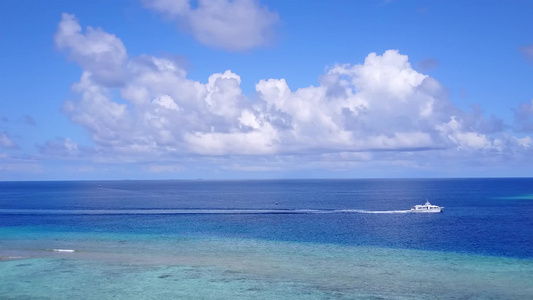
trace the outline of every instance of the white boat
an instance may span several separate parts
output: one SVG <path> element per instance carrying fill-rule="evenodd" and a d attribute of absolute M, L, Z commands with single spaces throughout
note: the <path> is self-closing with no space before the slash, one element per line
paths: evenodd
<path fill-rule="evenodd" d="M 443 212 L 441 211 L 445 208 L 439 206 L 430 204 L 430 203 L 427 199 L 426 202 L 424 205 L 416 205 L 411 208 L 411 212 L 433 213 L 436 213 Z"/>

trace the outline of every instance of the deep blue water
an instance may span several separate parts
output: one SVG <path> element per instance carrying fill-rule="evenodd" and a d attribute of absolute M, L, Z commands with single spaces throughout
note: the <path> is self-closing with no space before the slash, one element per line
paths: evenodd
<path fill-rule="evenodd" d="M 67 233 L 144 234 L 157 238 L 200 236 L 259 239 L 264 240 L 363 246 L 377 246 L 390 248 L 431 250 L 533 259 L 533 178 L 512 178 L 508 179 L 389 179 L 355 180 L 279 180 L 257 181 L 91 181 L 69 182 L 0 182 L 0 227 L 31 228 L 32 234 Z M 441 214 L 392 213 L 388 214 L 342 213 L 271 213 L 307 209 L 328 211 L 345 209 L 390 211 L 407 209 L 416 204 L 423 204 L 427 198 L 434 204 L 446 207 Z M 226 210 L 251 209 L 269 210 L 262 214 L 207 214 L 212 209 Z M 170 209 L 199 209 L 196 214 L 143 214 L 144 210 L 153 211 Z M 108 211 L 112 214 L 79 214 L 85 210 Z M 41 210 L 39 214 L 30 214 L 35 209 Z M 130 210 L 122 215 L 119 210 Z"/>

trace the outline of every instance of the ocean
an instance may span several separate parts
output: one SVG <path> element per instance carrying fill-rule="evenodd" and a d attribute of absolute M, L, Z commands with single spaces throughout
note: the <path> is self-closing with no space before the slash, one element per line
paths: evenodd
<path fill-rule="evenodd" d="M 192 181 L 100 181 L 0 182 L 0 299 L 533 299 L 533 178 L 493 178 L 489 179 L 395 179 Z M 426 202 L 446 207 L 442 213 L 425 214 L 407 212 L 414 205 Z"/>

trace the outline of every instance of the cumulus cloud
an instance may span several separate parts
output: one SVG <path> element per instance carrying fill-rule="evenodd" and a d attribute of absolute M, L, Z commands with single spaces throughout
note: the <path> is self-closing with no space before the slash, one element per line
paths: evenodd
<path fill-rule="evenodd" d="M 242 93 L 240 76 L 229 70 L 213 74 L 203 82 L 188 79 L 186 71 L 170 59 L 151 56 L 128 57 L 124 48 L 116 66 L 123 81 L 119 86 L 110 84 L 97 69 L 100 52 L 88 51 L 68 42 L 69 57 L 84 57 L 78 61 L 83 70 L 80 81 L 72 86 L 79 98 L 65 102 L 64 109 L 71 121 L 84 127 L 91 135 L 96 145 L 94 151 L 104 160 L 150 159 L 166 161 L 186 155 L 207 156 L 220 156 L 281 157 L 277 163 L 281 166 L 295 154 L 311 156 L 323 161 L 339 160 L 354 166 L 373 159 L 392 159 L 383 153 L 441 152 L 448 151 L 466 153 L 503 153 L 507 151 L 524 151 L 531 148 L 531 139 L 514 137 L 503 133 L 497 119 L 486 120 L 479 109 L 472 113 L 463 112 L 448 101 L 445 90 L 437 80 L 413 69 L 407 56 L 396 50 L 388 50 L 382 54 L 370 53 L 362 64 L 338 64 L 328 69 L 320 76 L 318 85 L 294 89 L 283 79 L 264 79 L 257 82 L 255 99 L 250 99 Z M 84 33 L 75 29 L 76 39 L 92 48 L 90 44 L 105 45 L 110 41 L 115 45 L 123 45 L 118 38 L 99 29 L 96 37 L 89 31 Z M 65 141 L 56 141 L 47 148 L 59 147 L 68 156 L 77 151 L 72 141 L 69 147 Z M 153 164 L 152 172 L 173 171 L 173 164 Z M 71 28 L 80 28 L 74 16 L 64 15 L 61 23 L 67 22 Z M 408 166 L 414 157 L 404 154 L 401 159 Z M 243 164 L 230 163 L 229 167 L 243 171 Z M 261 164 L 254 161 L 252 169 L 261 170 Z M 57 36 L 66 30 L 60 27 Z M 272 169 L 278 166 L 270 160 Z M 531 108 L 527 105 L 521 115 Z"/>
<path fill-rule="evenodd" d="M 86 72 L 90 73 L 95 81 L 108 86 L 119 85 L 123 82 L 123 65 L 127 57 L 126 49 L 121 40 L 114 35 L 105 32 L 99 28 L 88 27 L 83 34 L 82 29 L 74 15 L 63 13 L 62 18 L 55 36 L 55 44 L 58 49 L 66 51 L 70 59 L 79 64 Z"/>
<path fill-rule="evenodd" d="M 437 127 L 443 136 L 447 138 L 460 149 L 466 149 L 470 148 L 477 149 L 495 149 L 502 150 L 498 147 L 501 146 L 501 141 L 497 140 L 498 139 L 493 140 L 489 139 L 486 135 L 471 131 L 465 130 L 462 128 L 464 127 L 462 121 L 457 120 L 455 116 L 452 116 L 450 121 L 442 124 Z"/>
<path fill-rule="evenodd" d="M 90 130 L 94 139 L 100 144 L 105 144 L 127 138 L 122 135 L 127 135 L 127 131 L 131 126 L 129 123 L 130 118 L 127 110 L 126 105 L 114 102 L 110 99 L 109 90 L 93 81 L 93 75 L 89 72 L 83 72 L 80 82 L 73 85 L 73 90 L 82 96 L 77 102 L 69 101 L 65 102 L 64 107 L 64 111 L 71 116 L 72 121 L 81 125 Z"/>
<path fill-rule="evenodd" d="M 274 28 L 279 18 L 277 13 L 271 11 L 265 6 L 260 5 L 256 0 L 197 0 L 197 7 L 192 7 L 189 0 L 143 0 L 145 6 L 163 14 L 168 18 L 176 20 L 180 29 L 191 34 L 197 40 L 206 45 L 232 51 L 243 51 L 267 44 L 272 41 L 274 34 Z"/>

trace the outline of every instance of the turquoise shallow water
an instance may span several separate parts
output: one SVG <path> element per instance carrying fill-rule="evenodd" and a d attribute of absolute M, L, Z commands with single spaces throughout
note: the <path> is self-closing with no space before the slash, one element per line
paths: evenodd
<path fill-rule="evenodd" d="M 0 269 L 0 295 L 8 295 L 10 299 L 221 299 L 478 299 L 529 299 L 533 293 L 533 260 L 428 251 L 357 246 L 327 245 L 321 244 L 207 237 L 175 239 L 171 237 L 163 237 L 156 240 L 140 236 L 127 235 L 99 237 L 93 234 L 75 236 L 56 234 L 40 239 L 13 239 L 8 244 L 2 242 Z M 51 249 L 69 249 L 77 252 L 58 252 Z"/>
<path fill-rule="evenodd" d="M 533 191 L 533 179 L 500 180 L 400 180 L 217 182 L 66 182 L 44 183 L 0 183 L 0 299 L 533 299 L 533 204 L 529 198 Z M 421 204 L 426 197 L 447 208 L 440 214 L 412 214 L 404 212 L 413 204 Z M 388 213 L 367 213 L 382 210 Z"/>

